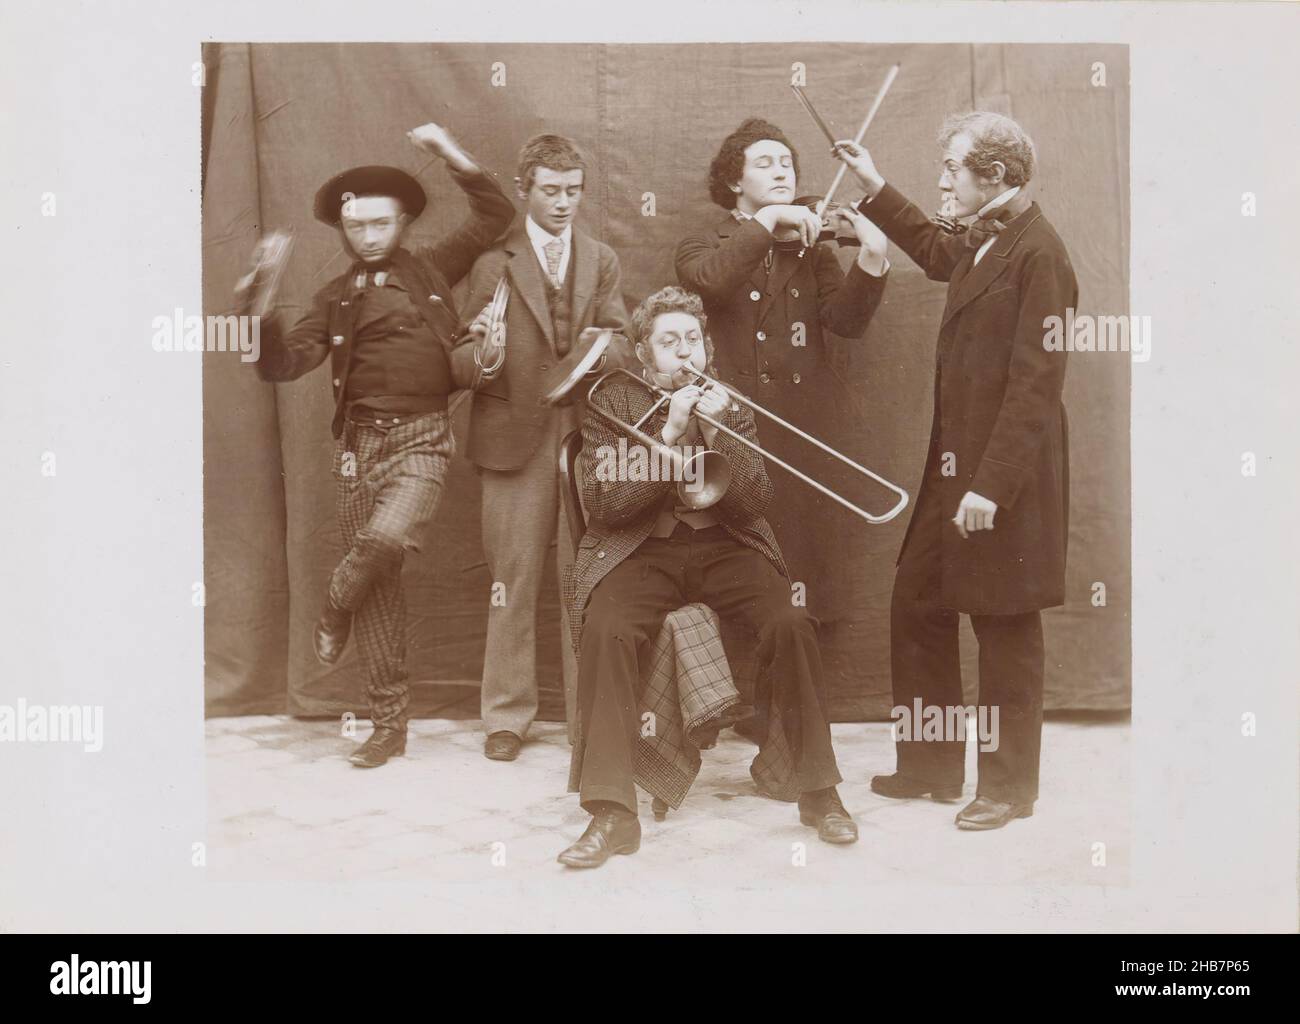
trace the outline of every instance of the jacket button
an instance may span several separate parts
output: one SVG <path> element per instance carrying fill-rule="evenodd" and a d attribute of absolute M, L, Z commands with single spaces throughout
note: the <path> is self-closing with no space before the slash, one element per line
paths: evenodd
<path fill-rule="evenodd" d="M 549 364 L 543 363 L 540 366 L 540 370 L 545 371 L 549 369 Z"/>
<path fill-rule="evenodd" d="M 335 378 L 333 381 L 333 386 L 337 388 L 338 387 L 339 387 L 341 382 L 339 378 Z"/>
<path fill-rule="evenodd" d="M 760 330 L 756 334 L 756 339 L 761 342 L 766 340 L 766 336 L 765 332 Z"/>
<path fill-rule="evenodd" d="M 344 335 L 337 335 L 332 337 L 332 343 L 336 346 L 342 345 L 344 341 Z"/>
<path fill-rule="evenodd" d="M 799 384 L 801 381 L 801 375 L 797 372 L 792 375 L 792 382 L 795 384 Z"/>
<path fill-rule="evenodd" d="M 797 299 L 799 296 L 799 292 L 797 288 L 791 288 L 790 295 L 791 293 L 791 297 Z"/>
<path fill-rule="evenodd" d="M 750 298 L 754 301 L 758 301 L 761 297 L 760 291 L 754 290 L 750 294 Z"/>
<path fill-rule="evenodd" d="M 772 377 L 766 372 L 762 372 L 759 377 L 760 382 L 764 384 L 770 383 Z"/>
<path fill-rule="evenodd" d="M 350 305 L 350 301 L 345 299 L 341 301 L 340 305 L 345 307 Z"/>
<path fill-rule="evenodd" d="M 606 553 L 603 549 L 597 552 L 597 559 L 603 559 L 606 555 Z"/>

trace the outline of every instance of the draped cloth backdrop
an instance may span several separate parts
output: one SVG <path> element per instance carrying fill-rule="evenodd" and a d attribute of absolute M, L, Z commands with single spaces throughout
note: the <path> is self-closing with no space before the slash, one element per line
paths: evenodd
<path fill-rule="evenodd" d="M 289 317 L 300 315 L 316 289 L 347 266 L 336 234 L 311 218 L 313 192 L 345 166 L 386 162 L 414 172 L 430 194 L 429 210 L 413 225 L 407 245 L 429 242 L 462 218 L 466 204 L 441 165 L 406 141 L 405 131 L 428 120 L 444 124 L 510 191 L 518 148 L 543 130 L 571 136 L 586 150 L 590 170 L 579 225 L 620 254 L 627 306 L 674 279 L 672 250 L 688 230 L 719 215 L 706 196 L 706 168 L 722 138 L 747 116 L 760 115 L 780 125 L 801 151 L 801 192 L 824 192 L 835 170 L 825 142 L 789 90 L 793 64 L 803 64 L 808 93 L 839 136 L 852 136 L 890 63 L 903 67 L 867 138 L 883 174 L 925 208 L 938 208 L 938 127 L 947 112 L 989 108 L 1014 116 L 1033 136 L 1040 154 L 1035 196 L 1069 248 L 1079 278 L 1081 313 L 1128 313 L 1128 48 L 1111 45 L 700 44 L 696 45 L 220 44 L 204 47 L 203 262 L 205 313 L 223 313 L 260 233 L 291 228 L 297 240 L 280 296 Z M 267 385 L 234 353 L 206 353 L 203 368 L 207 713 L 364 714 L 356 652 L 329 670 L 315 660 L 310 640 L 329 574 L 341 553 L 330 470 L 332 393 L 324 368 L 288 385 Z M 1048 709 L 1128 708 L 1130 689 L 1129 362 L 1123 353 L 1071 355 L 1065 395 L 1070 418 L 1071 500 L 1067 606 L 1046 612 Z M 891 246 L 892 272 L 884 303 L 862 342 L 839 342 L 834 357 L 855 404 L 843 412 L 856 428 L 852 456 L 915 493 L 924 462 L 932 409 L 935 344 L 945 291 Z M 479 536 L 479 486 L 472 466 L 456 458 L 435 524 L 420 554 L 406 560 L 413 712 L 431 714 L 480 678 L 490 585 Z M 823 651 L 836 720 L 884 719 L 889 710 L 889 601 L 895 561 L 910 510 L 888 525 L 870 526 L 836 509 L 837 519 L 810 524 L 841 552 L 855 617 L 835 630 Z M 548 584 L 538 618 L 544 717 L 561 718 L 557 588 Z M 963 661 L 969 688 L 976 681 L 973 638 L 964 624 Z M 1105 63 L 1105 84 L 1096 84 L 1095 62 Z M 454 421 L 464 437 L 468 403 Z"/>

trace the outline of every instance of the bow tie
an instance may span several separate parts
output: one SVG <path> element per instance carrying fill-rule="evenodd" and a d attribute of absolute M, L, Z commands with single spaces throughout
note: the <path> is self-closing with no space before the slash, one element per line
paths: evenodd
<path fill-rule="evenodd" d="M 356 288 L 379 287 L 386 283 L 388 277 L 391 273 L 391 264 L 386 263 L 381 265 L 362 265 L 357 268 L 355 279 Z"/>
<path fill-rule="evenodd" d="M 954 219 L 938 215 L 931 218 L 933 222 L 949 235 L 965 237 L 966 246 L 977 249 L 989 239 L 1002 232 L 1007 225 L 997 218 L 996 213 L 988 217 L 979 219 L 968 226 Z"/>
<path fill-rule="evenodd" d="M 968 227 L 965 233 L 965 239 L 968 247 L 978 249 L 987 241 L 1000 233 L 1007 226 L 995 217 L 990 217 L 977 220 Z"/>

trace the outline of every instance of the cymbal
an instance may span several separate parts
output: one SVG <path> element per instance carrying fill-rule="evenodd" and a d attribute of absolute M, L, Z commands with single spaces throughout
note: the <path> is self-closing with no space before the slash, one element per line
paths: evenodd
<path fill-rule="evenodd" d="M 257 247 L 254 266 L 236 285 L 236 295 L 243 300 L 250 315 L 267 316 L 273 307 L 293 245 L 293 235 L 287 232 L 275 231 L 266 236 Z"/>
<path fill-rule="evenodd" d="M 613 329 L 605 329 L 597 335 L 580 338 L 571 350 L 553 367 L 542 374 L 542 404 L 549 405 L 563 404 L 580 381 L 598 365 L 612 341 Z"/>

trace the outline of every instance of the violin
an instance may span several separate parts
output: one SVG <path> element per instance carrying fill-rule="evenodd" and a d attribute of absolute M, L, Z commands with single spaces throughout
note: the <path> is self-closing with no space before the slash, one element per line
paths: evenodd
<path fill-rule="evenodd" d="M 840 232 L 833 227 L 824 225 L 817 241 L 821 243 L 834 241 L 840 247 L 859 247 L 861 243 L 857 237 L 843 220 L 839 218 Z M 823 200 L 823 196 L 814 194 L 802 196 L 795 199 L 792 205 L 803 205 L 815 211 L 818 205 Z M 823 219 L 829 219 L 843 204 L 833 201 L 828 204 L 823 212 Z"/>

